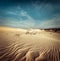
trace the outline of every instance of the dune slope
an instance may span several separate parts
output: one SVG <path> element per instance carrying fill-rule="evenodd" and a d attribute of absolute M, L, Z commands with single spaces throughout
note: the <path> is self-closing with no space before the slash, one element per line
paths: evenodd
<path fill-rule="evenodd" d="M 32 30 L 34 31 L 30 30 L 30 31 L 23 29 L 17 29 L 19 30 L 16 29 L 4 27 L 0 27 L 0 61 L 60 61 L 60 34 L 59 33 L 49 32 L 44 31 L 40 30 L 41 31 Z"/>

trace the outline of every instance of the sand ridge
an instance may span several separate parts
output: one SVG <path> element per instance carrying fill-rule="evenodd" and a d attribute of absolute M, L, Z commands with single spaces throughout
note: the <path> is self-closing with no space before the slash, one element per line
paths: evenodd
<path fill-rule="evenodd" d="M 5 27 L 1 28 L 0 29 L 0 61 L 60 61 L 60 34 L 58 33 L 49 32 L 43 31 L 39 30 L 41 31 L 37 30 L 36 32 L 36 30 L 34 31 L 33 29 L 31 30 L 26 31 L 28 30 L 25 31 L 25 29 L 22 33 L 22 31 L 15 31 L 18 29 L 13 30 L 12 31 L 10 27 L 9 29 L 11 30 L 5 30 L 8 28 L 3 28 Z"/>

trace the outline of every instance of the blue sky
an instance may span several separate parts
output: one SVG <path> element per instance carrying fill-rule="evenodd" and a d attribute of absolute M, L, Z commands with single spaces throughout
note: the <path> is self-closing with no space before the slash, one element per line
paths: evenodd
<path fill-rule="evenodd" d="M 17 27 L 15 28 L 60 28 L 60 1 L 58 0 L 28 0 L 30 1 L 26 0 L 0 0 L 0 26 Z"/>

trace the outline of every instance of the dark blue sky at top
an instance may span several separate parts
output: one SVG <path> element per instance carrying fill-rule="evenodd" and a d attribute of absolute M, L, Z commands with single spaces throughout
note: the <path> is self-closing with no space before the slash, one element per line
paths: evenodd
<path fill-rule="evenodd" d="M 7 26 L 11 27 L 26 28 L 58 28 L 59 27 L 60 29 L 60 0 L 0 0 L 0 26 Z"/>

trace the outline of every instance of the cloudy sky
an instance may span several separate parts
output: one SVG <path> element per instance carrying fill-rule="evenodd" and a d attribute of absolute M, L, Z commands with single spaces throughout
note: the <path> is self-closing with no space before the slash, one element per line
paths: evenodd
<path fill-rule="evenodd" d="M 60 28 L 60 0 L 0 0 L 0 26 L 17 27 L 15 28 Z"/>

